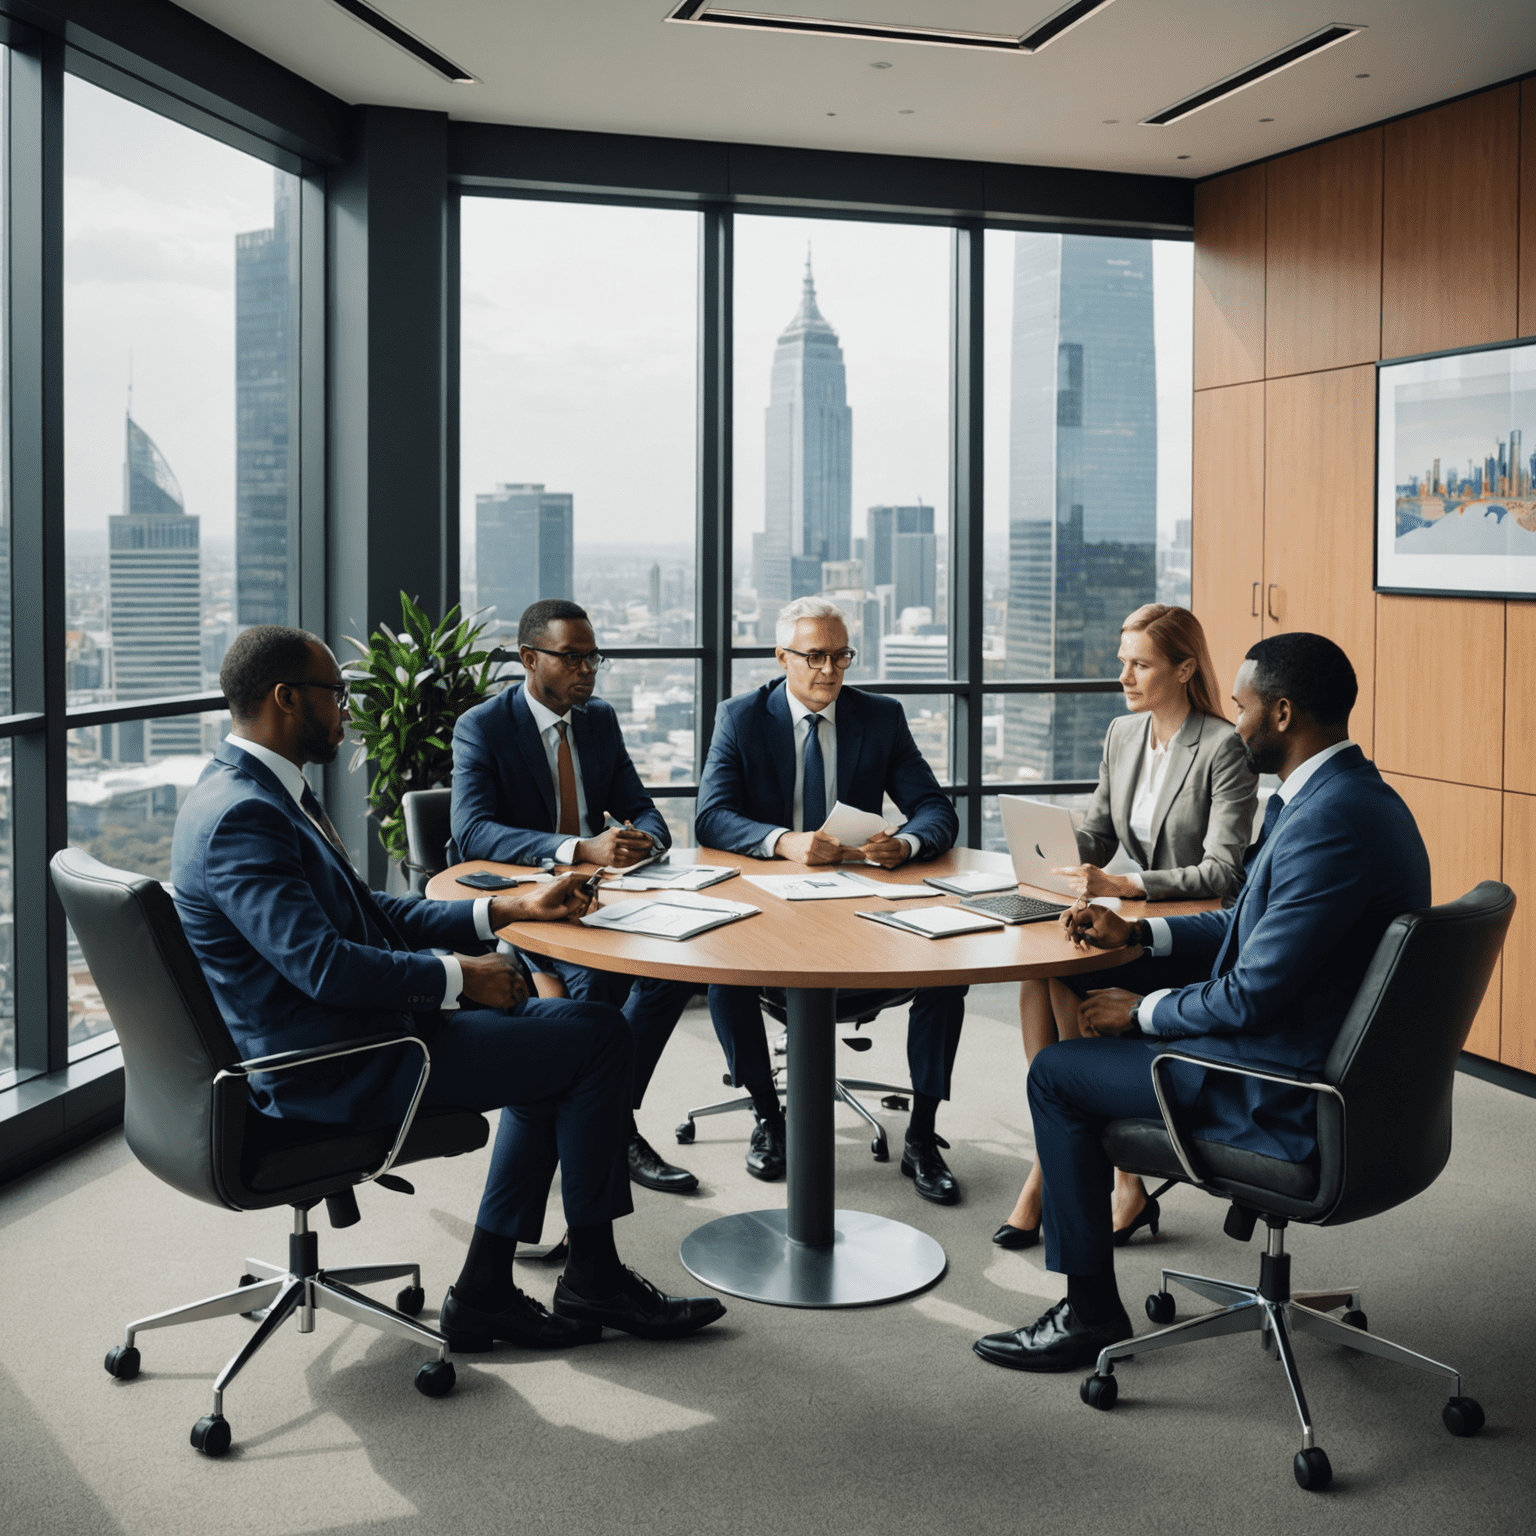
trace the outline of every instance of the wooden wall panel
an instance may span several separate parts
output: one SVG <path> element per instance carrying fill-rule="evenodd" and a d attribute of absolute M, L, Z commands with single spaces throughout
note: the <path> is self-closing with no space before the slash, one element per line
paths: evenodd
<path fill-rule="evenodd" d="M 1265 294 L 1265 169 L 1261 165 L 1212 180 L 1195 188 L 1194 323 L 1194 383 L 1196 390 L 1259 379 L 1264 372 Z"/>
<path fill-rule="evenodd" d="M 1381 353 L 1382 130 L 1372 128 L 1268 163 L 1266 228 L 1265 371 L 1271 377 L 1374 361 Z"/>
<path fill-rule="evenodd" d="M 1506 605 L 1506 650 L 1504 748 L 1504 788 L 1536 794 L 1536 602 L 1511 602 Z"/>
<path fill-rule="evenodd" d="M 1519 334 L 1523 336 L 1536 335 L 1536 79 L 1527 79 L 1522 85 L 1521 130 L 1519 318 Z"/>
<path fill-rule="evenodd" d="M 1389 124 L 1385 127 L 1383 241 L 1382 354 L 1386 358 L 1513 338 L 1517 330 L 1519 139 L 1520 86 L 1509 85 Z"/>
<path fill-rule="evenodd" d="M 1377 600 L 1379 661 L 1376 700 L 1376 761 L 1384 771 L 1493 788 L 1501 787 L 1503 759 L 1505 604 L 1500 602 L 1381 595 Z"/>
<path fill-rule="evenodd" d="M 1243 655 L 1263 634 L 1256 608 L 1262 592 L 1264 556 L 1264 384 L 1259 382 L 1197 392 L 1194 397 L 1192 515 L 1193 521 L 1192 606 L 1206 632 L 1217 674 L 1218 695 L 1225 703 Z"/>
<path fill-rule="evenodd" d="M 1386 773 L 1387 782 L 1402 796 L 1415 818 L 1431 859 L 1433 900 L 1439 904 L 1465 894 L 1481 880 L 1502 878 L 1502 846 L 1503 796 L 1497 791 Z M 1500 977 L 1496 969 L 1465 1048 L 1491 1060 L 1500 1059 Z"/>
<path fill-rule="evenodd" d="M 1344 649 L 1356 669 L 1360 698 L 1351 721 L 1351 735 L 1370 756 L 1373 750 L 1373 698 L 1376 647 L 1372 553 L 1373 528 L 1375 369 L 1368 366 L 1268 381 L 1266 385 L 1264 634 L 1300 630 L 1325 634 Z"/>
<path fill-rule="evenodd" d="M 1536 1072 L 1536 797 L 1517 794 L 1504 795 L 1504 830 L 1503 879 L 1517 894 L 1517 906 L 1503 953 L 1501 1036 L 1500 1060 L 1525 1072 Z"/>

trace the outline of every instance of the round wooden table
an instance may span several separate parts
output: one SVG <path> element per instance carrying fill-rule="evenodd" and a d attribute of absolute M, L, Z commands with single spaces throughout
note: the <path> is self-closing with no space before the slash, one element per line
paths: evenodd
<path fill-rule="evenodd" d="M 707 984 L 785 987 L 787 998 L 787 1198 L 785 1207 L 721 1217 L 693 1231 L 681 1246 L 682 1263 L 700 1280 L 729 1294 L 777 1305 L 835 1308 L 898 1299 L 930 1286 L 947 1267 L 943 1250 L 932 1237 L 902 1222 L 835 1207 L 833 1095 L 836 989 L 967 985 L 1089 972 L 1113 967 L 1131 958 L 1131 950 L 1081 954 L 1050 921 L 932 940 L 858 918 L 858 910 L 899 911 L 929 903 L 874 898 L 786 902 L 740 877 L 712 887 L 702 894 L 756 906 L 760 913 L 679 943 L 607 931 L 572 922 L 510 924 L 499 936 L 531 952 L 605 971 Z M 886 871 L 858 864 L 858 874 L 903 885 L 964 870 L 1012 873 L 1008 856 L 958 848 L 943 857 Z M 733 866 L 748 874 L 793 875 L 811 872 L 802 864 L 694 849 L 673 851 L 671 861 Z M 515 867 L 473 860 L 432 877 L 426 894 L 433 899 L 471 899 L 483 893 L 457 883 L 457 877 L 475 870 L 521 872 Z M 1123 903 L 1123 916 L 1172 915 L 1203 909 L 1210 903 Z M 605 903 L 645 893 L 602 887 L 599 899 Z M 932 889 L 932 901 L 955 905 L 958 899 Z M 1058 894 L 1024 887 L 1025 893 L 1065 902 Z"/>

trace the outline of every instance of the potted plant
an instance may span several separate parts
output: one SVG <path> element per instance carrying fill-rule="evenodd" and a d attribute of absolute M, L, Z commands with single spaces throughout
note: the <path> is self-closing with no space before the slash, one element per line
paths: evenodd
<path fill-rule="evenodd" d="M 404 865 L 409 851 L 400 801 L 407 792 L 449 785 L 452 772 L 451 737 L 457 717 L 489 696 L 495 666 L 515 653 L 502 649 L 477 649 L 488 608 L 463 618 L 456 604 L 437 626 L 402 590 L 402 625 L 398 635 L 381 623 L 368 643 L 348 636 L 362 657 L 350 663 L 345 674 L 352 688 L 350 712 L 360 743 L 349 767 L 354 772 L 367 760 L 374 768 L 367 799 L 382 843 L 391 859 Z"/>

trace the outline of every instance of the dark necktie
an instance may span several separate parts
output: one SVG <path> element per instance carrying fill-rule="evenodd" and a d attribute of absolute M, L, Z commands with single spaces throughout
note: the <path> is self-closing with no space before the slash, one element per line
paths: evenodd
<path fill-rule="evenodd" d="M 358 874 L 349 854 L 337 830 L 310 787 L 306 784 L 300 798 L 301 809 L 337 855 L 369 917 L 384 935 L 389 947 L 395 950 L 405 950 L 410 948 Z"/>
<path fill-rule="evenodd" d="M 558 835 L 579 837 L 580 830 L 576 782 L 572 755 L 567 733 L 568 721 L 556 721 L 555 726 L 559 735 L 557 755 L 557 780 L 559 804 Z"/>
<path fill-rule="evenodd" d="M 301 796 L 300 803 L 306 814 L 349 869 L 353 869 L 352 860 L 336 829 L 311 788 L 306 784 Z"/>
<path fill-rule="evenodd" d="M 1246 879 L 1234 908 L 1231 925 L 1214 973 L 1220 976 L 1234 967 L 1238 954 L 1238 927 L 1239 911 L 1250 887 Z M 1249 850 L 1244 863 L 1250 870 L 1259 851 L 1267 841 L 1284 809 L 1286 803 L 1278 792 L 1272 792 L 1268 800 L 1259 836 Z"/>
<path fill-rule="evenodd" d="M 1267 803 L 1259 837 L 1255 845 L 1257 849 L 1267 840 L 1284 808 L 1285 802 L 1278 791 L 1271 793 Z"/>
<path fill-rule="evenodd" d="M 819 739 L 819 726 L 824 718 L 818 714 L 812 713 L 806 716 L 808 731 L 805 745 L 802 792 L 802 831 L 815 831 L 821 827 L 827 816 L 825 763 Z"/>

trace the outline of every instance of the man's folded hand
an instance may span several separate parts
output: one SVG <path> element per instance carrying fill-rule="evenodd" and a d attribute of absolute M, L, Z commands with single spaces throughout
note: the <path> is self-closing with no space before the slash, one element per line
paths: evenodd
<path fill-rule="evenodd" d="M 519 1007 L 527 998 L 527 989 L 521 970 L 511 956 L 498 953 L 476 956 L 464 955 L 458 956 L 462 974 L 462 998 L 484 1006 L 510 1010 Z"/>

